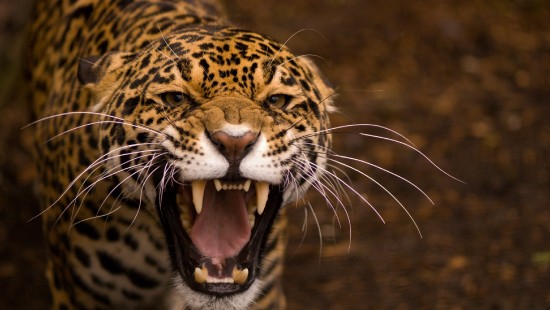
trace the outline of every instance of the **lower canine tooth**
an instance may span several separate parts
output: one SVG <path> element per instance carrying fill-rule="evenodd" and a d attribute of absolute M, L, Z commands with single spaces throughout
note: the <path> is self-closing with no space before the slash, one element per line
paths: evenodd
<path fill-rule="evenodd" d="M 208 273 L 207 269 L 203 267 L 202 269 L 197 267 L 196 266 L 194 273 L 194 277 L 196 282 L 201 284 L 206 282 L 207 281 Z"/>
<path fill-rule="evenodd" d="M 263 212 L 265 208 L 269 193 L 269 184 L 265 182 L 255 182 L 257 201 L 257 211 L 260 216 Z"/>
<path fill-rule="evenodd" d="M 248 274 L 249 272 L 247 268 L 240 270 L 235 267 L 233 270 L 232 275 L 235 284 L 244 284 L 246 281 L 248 277 Z"/>

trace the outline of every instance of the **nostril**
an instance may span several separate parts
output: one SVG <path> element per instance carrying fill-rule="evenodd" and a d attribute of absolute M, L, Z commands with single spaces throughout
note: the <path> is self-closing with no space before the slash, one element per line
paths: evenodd
<path fill-rule="evenodd" d="M 246 153 L 250 152 L 250 151 L 255 144 L 257 140 L 257 136 L 253 141 L 249 142 L 245 147 L 245 149 Z"/>
<path fill-rule="evenodd" d="M 222 151 L 222 153 L 225 149 L 225 145 L 221 142 L 215 139 L 211 139 L 214 144 L 218 150 Z"/>
<path fill-rule="evenodd" d="M 251 132 L 247 132 L 243 134 L 238 136 L 234 136 L 227 133 L 223 131 L 219 131 L 209 135 L 210 139 L 219 151 L 231 162 L 235 163 L 240 161 L 252 148 L 255 144 L 258 137 L 258 133 Z"/>

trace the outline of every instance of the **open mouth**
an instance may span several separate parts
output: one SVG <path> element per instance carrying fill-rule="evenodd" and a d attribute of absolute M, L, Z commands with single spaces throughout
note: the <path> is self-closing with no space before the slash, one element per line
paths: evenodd
<path fill-rule="evenodd" d="M 187 285 L 196 291 L 221 296 L 241 292 L 249 288 L 259 274 L 261 257 L 272 225 L 282 204 L 282 194 L 281 187 L 263 182 L 244 179 L 236 181 L 232 180 L 213 179 L 211 180 L 199 180 L 177 186 L 164 192 L 157 202 L 159 214 L 164 227 L 173 264 Z"/>

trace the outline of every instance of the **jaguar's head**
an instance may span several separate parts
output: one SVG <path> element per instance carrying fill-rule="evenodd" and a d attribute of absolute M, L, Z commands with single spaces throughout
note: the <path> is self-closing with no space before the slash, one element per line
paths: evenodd
<path fill-rule="evenodd" d="M 125 52 L 111 52 L 101 57 L 82 60 L 78 76 L 94 94 L 92 108 L 104 117 L 100 132 L 100 149 L 110 169 L 118 172 L 127 199 L 137 199 L 152 212 L 156 212 L 166 234 L 173 264 L 187 289 L 218 298 L 252 291 L 260 281 L 264 256 L 276 242 L 272 233 L 282 206 L 301 197 L 311 185 L 316 185 L 324 169 L 331 136 L 324 131 L 328 126 L 328 113 L 333 92 L 311 61 L 303 57 L 293 55 L 286 47 L 258 34 L 234 28 L 222 28 L 214 30 L 192 29 L 168 36 L 139 51 Z"/>

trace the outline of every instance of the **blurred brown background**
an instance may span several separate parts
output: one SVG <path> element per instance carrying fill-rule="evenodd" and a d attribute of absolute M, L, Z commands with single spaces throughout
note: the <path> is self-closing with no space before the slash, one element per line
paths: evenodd
<path fill-rule="evenodd" d="M 426 191 L 435 203 L 434 207 L 407 183 L 365 166 L 355 165 L 386 186 L 408 209 L 421 228 L 421 239 L 410 218 L 390 196 L 366 178 L 349 171 L 355 189 L 372 203 L 386 220 L 384 225 L 369 207 L 351 194 L 353 205 L 347 209 L 351 219 L 351 229 L 344 212 L 337 212 L 342 228 L 338 227 L 332 212 L 314 192 L 310 194 L 322 234 L 322 248 L 312 212 L 307 213 L 306 233 L 302 232 L 305 214 L 302 208 L 289 207 L 293 223 L 286 270 L 286 288 L 291 309 L 550 309 L 550 39 L 550 3 L 544 0 L 400 1 L 396 0 L 374 1 L 346 0 L 264 1 L 227 1 L 231 19 L 241 26 L 267 34 L 283 42 L 301 29 L 313 29 L 298 33 L 288 43 L 297 54 L 312 54 L 326 75 L 337 87 L 339 113 L 333 114 L 333 124 L 362 123 L 379 124 L 402 132 L 437 164 L 467 184 L 457 182 L 441 173 L 415 152 L 396 144 L 353 134 L 335 134 L 335 149 L 339 154 L 356 157 L 384 167 L 410 179 Z M 21 33 L 28 17 L 29 1 L 2 1 L 0 5 L 0 309 L 45 309 L 48 296 L 43 274 L 44 253 L 38 220 L 28 221 L 38 212 L 32 193 L 34 171 L 27 151 L 32 131 L 20 129 L 29 121 L 20 97 L 25 91 L 18 77 L 23 51 Z M 357 128 L 363 132 L 394 137 L 386 132 L 367 128 Z"/>

